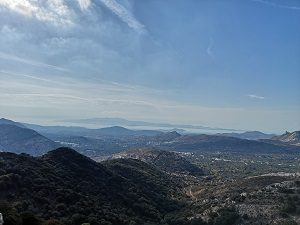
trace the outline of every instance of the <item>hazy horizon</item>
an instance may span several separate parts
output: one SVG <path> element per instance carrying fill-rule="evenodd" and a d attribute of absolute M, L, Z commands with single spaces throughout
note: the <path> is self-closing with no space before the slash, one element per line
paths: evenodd
<path fill-rule="evenodd" d="M 293 133 L 298 130 L 285 130 L 274 132 L 270 132 L 262 130 L 255 130 L 237 129 L 217 127 L 212 127 L 202 126 L 199 124 L 180 124 L 153 122 L 137 120 L 129 120 L 122 118 L 110 118 L 106 117 L 102 118 L 89 118 L 74 120 L 57 120 L 47 121 L 43 120 L 39 122 L 30 121 L 30 120 L 25 121 L 13 120 L 12 118 L 8 118 L 0 117 L 0 121 L 1 119 L 7 120 L 25 125 L 35 126 L 35 125 L 47 127 L 73 127 L 93 129 L 97 129 L 113 127 L 121 127 L 126 128 L 132 130 L 149 130 L 167 132 L 176 131 L 182 134 L 207 134 L 211 135 L 220 134 L 238 133 L 253 132 L 261 132 L 267 134 L 281 135 L 287 132 Z"/>

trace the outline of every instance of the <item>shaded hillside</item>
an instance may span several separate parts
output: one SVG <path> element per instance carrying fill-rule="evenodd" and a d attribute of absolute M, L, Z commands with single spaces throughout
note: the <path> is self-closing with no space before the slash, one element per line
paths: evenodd
<path fill-rule="evenodd" d="M 158 141 L 163 141 L 167 142 L 168 141 L 172 141 L 177 138 L 181 136 L 181 134 L 180 134 L 176 131 L 170 131 L 172 132 L 167 132 L 157 135 L 154 137 L 153 136 L 153 140 Z"/>
<path fill-rule="evenodd" d="M 289 144 L 293 145 L 297 145 L 300 146 L 300 131 L 295 131 L 293 132 L 286 132 L 285 134 L 272 138 L 272 140 L 278 141 Z"/>
<path fill-rule="evenodd" d="M 161 144 L 162 147 L 179 151 L 210 151 L 233 152 L 261 153 L 300 153 L 300 147 L 294 146 L 288 146 L 280 145 L 258 141 L 242 139 L 230 137 L 226 137 L 215 135 L 207 135 L 201 134 L 203 135 L 188 135 L 182 136 L 169 143 L 165 143 Z"/>
<path fill-rule="evenodd" d="M 4 151 L 8 151 L 18 153 L 27 153 L 33 155 L 40 155 L 45 153 L 50 150 L 56 149 L 59 145 L 51 140 L 41 135 L 35 131 L 30 129 L 20 127 L 13 125 L 4 124 L 0 124 L 0 144 L 1 148 L 0 150 Z"/>
<path fill-rule="evenodd" d="M 177 201 L 171 200 L 171 196 L 179 194 L 175 187 L 180 187 L 180 183 L 171 180 L 166 174 L 147 164 L 136 160 L 120 160 L 99 164 L 73 150 L 65 148 L 61 148 L 50 152 L 40 158 L 36 158 L 25 155 L 18 155 L 11 153 L 0 153 L 0 200 L 6 200 L 20 213 L 28 211 L 43 219 L 56 218 L 68 224 L 78 225 L 88 221 L 91 225 L 106 224 L 144 224 L 148 221 L 158 225 L 164 214 L 182 207 Z"/>
<path fill-rule="evenodd" d="M 201 169 L 184 158 L 178 153 L 166 151 L 155 149 L 134 149 L 136 150 L 131 150 L 113 155 L 112 158 L 129 158 L 138 159 L 153 165 L 162 170 L 169 173 L 193 175 L 194 176 L 199 176 L 203 175 L 203 170 Z"/>

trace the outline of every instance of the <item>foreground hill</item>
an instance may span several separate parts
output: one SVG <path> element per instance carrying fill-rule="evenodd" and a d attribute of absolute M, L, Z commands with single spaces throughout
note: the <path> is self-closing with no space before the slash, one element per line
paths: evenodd
<path fill-rule="evenodd" d="M 11 153 L 0 153 L 0 201 L 5 200 L 20 213 L 29 211 L 36 217 L 46 219 L 53 218 L 61 220 L 66 224 L 79 225 L 87 221 L 93 225 L 104 224 L 145 224 L 149 221 L 153 224 L 159 224 L 164 214 L 182 207 L 177 200 L 172 200 L 171 196 L 179 195 L 177 189 L 181 184 L 172 180 L 166 174 L 143 162 L 131 159 L 112 160 L 103 164 L 97 163 L 73 150 L 65 148 L 61 148 L 50 152 L 39 158 L 32 157 L 27 155 L 18 155 Z M 18 225 L 16 212 L 14 218 L 5 217 L 5 220 L 16 220 L 12 224 Z"/>
<path fill-rule="evenodd" d="M 183 157 L 178 153 L 160 150 L 151 148 L 152 149 L 140 149 L 130 150 L 113 155 L 112 158 L 129 158 L 138 159 L 153 165 L 162 170 L 169 173 L 174 174 L 172 173 L 179 174 L 185 174 L 195 176 L 200 176 L 204 174 L 202 170 L 197 166 L 193 164 Z"/>
<path fill-rule="evenodd" d="M 40 155 L 45 153 L 50 150 L 57 148 L 59 145 L 51 140 L 41 135 L 35 131 L 30 129 L 25 128 L 14 125 L 6 124 L 0 124 L 0 145 L 1 151 L 8 151 L 18 153 L 27 153 L 33 155 Z"/>
<path fill-rule="evenodd" d="M 289 144 L 293 145 L 297 145 L 300 146 L 300 131 L 295 131 L 293 132 L 286 132 L 285 134 L 272 138 L 272 140 L 278 141 Z"/>

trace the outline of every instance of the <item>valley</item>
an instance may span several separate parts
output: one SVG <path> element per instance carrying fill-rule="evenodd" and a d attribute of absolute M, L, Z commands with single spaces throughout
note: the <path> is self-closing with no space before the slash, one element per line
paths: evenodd
<path fill-rule="evenodd" d="M 93 129 L 74 127 L 45 127 L 37 125 L 28 125 L 2 119 L 0 123 L 2 150 L 0 154 L 0 211 L 4 216 L 5 225 L 80 225 L 84 224 L 95 225 L 254 225 L 297 225 L 300 221 L 300 147 L 294 144 L 298 142 L 296 133 L 290 133 L 291 139 L 285 133 L 284 140 L 270 136 L 271 139 L 253 139 L 253 134 L 265 137 L 262 133 L 252 132 L 250 141 L 248 132 L 244 139 L 225 135 L 183 134 L 173 131 L 128 130 L 120 127 Z M 293 140 L 290 145 L 287 140 Z"/>
<path fill-rule="evenodd" d="M 0 225 L 300 225 L 300 0 L 84 0 L 0 0 Z"/>

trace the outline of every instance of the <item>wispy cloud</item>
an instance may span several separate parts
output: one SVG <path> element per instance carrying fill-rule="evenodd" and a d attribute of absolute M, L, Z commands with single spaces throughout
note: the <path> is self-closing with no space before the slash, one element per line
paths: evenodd
<path fill-rule="evenodd" d="M 99 82 L 95 83 L 92 81 L 79 81 L 73 78 L 67 79 L 59 77 L 47 76 L 46 78 L 34 75 L 4 71 L 0 70 L 0 105 L 5 102 L 17 104 L 29 104 L 30 102 L 34 104 L 38 103 L 40 106 L 51 105 L 58 103 L 73 104 L 78 104 L 82 103 L 94 105 L 94 107 L 97 107 L 105 105 L 115 110 L 117 106 L 122 107 L 130 107 L 134 105 L 136 107 L 148 107 L 156 109 L 158 102 L 156 99 L 155 90 L 149 90 L 140 86 L 136 87 L 127 85 L 118 84 L 103 80 L 100 84 Z M 48 85 L 51 81 L 52 85 Z"/>
<path fill-rule="evenodd" d="M 206 51 L 208 55 L 212 58 L 216 58 L 215 57 L 214 53 L 212 49 L 214 45 L 214 39 L 211 37 L 210 36 L 209 43 L 209 44 Z"/>
<path fill-rule="evenodd" d="M 40 67 L 49 68 L 47 69 L 52 69 L 64 72 L 68 72 L 68 70 L 64 68 L 57 66 L 40 62 L 33 60 L 23 58 L 13 55 L 8 54 L 1 52 L 0 53 L 0 57 L 1 59 L 14 61 L 26 64 L 33 66 Z"/>
<path fill-rule="evenodd" d="M 300 7 L 298 6 L 294 6 L 279 4 L 271 1 L 261 0 L 253 0 L 251 1 L 261 3 L 263 4 L 278 8 L 281 8 L 295 10 L 300 10 Z"/>
<path fill-rule="evenodd" d="M 82 11 L 83 10 L 87 10 L 91 4 L 91 0 L 78 0 L 79 5 Z"/>
<path fill-rule="evenodd" d="M 40 81 L 51 83 L 55 83 L 57 84 L 56 82 L 49 80 L 51 79 L 40 78 L 40 77 L 27 74 L 21 73 L 9 72 L 11 71 L 0 70 L 0 74 L 4 75 L 5 74 L 11 76 L 13 76 L 22 77 L 26 79 L 30 79 Z"/>
<path fill-rule="evenodd" d="M 260 96 L 255 94 L 248 94 L 247 96 L 252 99 L 258 99 L 262 100 L 266 98 L 264 96 Z"/>
<path fill-rule="evenodd" d="M 45 99 L 49 104 L 49 99 L 53 98 L 54 99 L 60 99 L 67 100 L 63 103 L 67 103 L 70 100 L 76 100 L 89 102 L 91 100 L 77 96 L 70 95 L 64 94 L 56 94 L 48 93 L 44 94 L 38 93 L 14 93 L 12 94 L 3 94 L 3 96 L 10 97 L 10 98 L 15 96 L 20 97 L 24 97 L 22 98 L 28 97 L 32 99 L 33 98 L 39 98 L 44 101 Z"/>
<path fill-rule="evenodd" d="M 123 6 L 116 1 L 114 0 L 101 0 L 102 3 L 115 14 L 124 22 L 130 27 L 140 33 L 147 33 L 145 26 L 136 19 L 129 10 L 128 10 Z"/>

